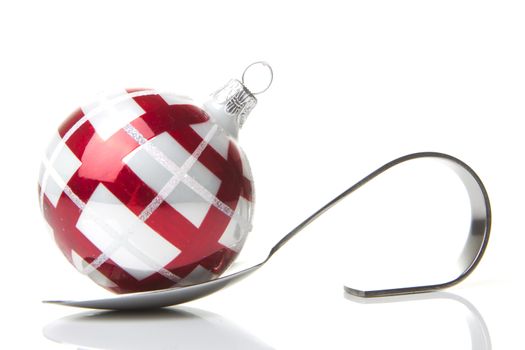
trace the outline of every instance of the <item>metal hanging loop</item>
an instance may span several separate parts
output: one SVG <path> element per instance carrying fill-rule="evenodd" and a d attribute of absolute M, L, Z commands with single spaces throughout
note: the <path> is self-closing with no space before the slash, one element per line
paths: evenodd
<path fill-rule="evenodd" d="M 262 66 L 262 67 L 267 69 L 269 74 L 269 79 L 267 84 L 266 87 L 258 91 L 254 91 L 251 89 L 249 89 L 250 91 L 253 95 L 257 95 L 263 93 L 269 89 L 273 81 L 273 70 L 269 64 L 267 62 L 263 61 L 258 61 L 251 64 L 246 67 L 242 74 L 241 81 L 243 85 L 246 85 L 246 76 L 248 71 L 252 68 L 256 66 Z"/>

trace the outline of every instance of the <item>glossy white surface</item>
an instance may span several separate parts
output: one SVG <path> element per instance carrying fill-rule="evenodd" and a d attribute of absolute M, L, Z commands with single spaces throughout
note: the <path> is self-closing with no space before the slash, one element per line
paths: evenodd
<path fill-rule="evenodd" d="M 246 65 L 261 58 L 271 62 L 276 77 L 243 128 L 239 139 L 250 159 L 257 186 L 257 212 L 252 233 L 243 253 L 256 257 L 320 205 L 385 161 L 413 151 L 433 150 L 450 153 L 469 163 L 481 176 L 491 196 L 494 215 L 491 243 L 478 269 L 462 284 L 449 291 L 465 300 L 446 298 L 362 305 L 344 297 L 341 284 L 380 286 L 408 285 L 416 279 L 445 279 L 447 266 L 432 261 L 452 262 L 461 248 L 459 238 L 466 232 L 463 200 L 456 184 L 442 173 L 437 180 L 430 171 L 403 170 L 356 194 L 349 204 L 309 228 L 275 256 L 269 265 L 235 286 L 187 306 L 206 313 L 190 327 L 170 318 L 165 325 L 175 332 L 198 329 L 204 343 L 206 335 L 220 333 L 225 344 L 236 339 L 242 344 L 279 349 L 460 349 L 486 349 L 489 338 L 493 349 L 525 349 L 523 334 L 525 243 L 522 226 L 525 170 L 523 134 L 525 63 L 524 32 L 525 5 L 519 1 L 482 2 L 476 1 L 400 1 L 298 3 L 288 2 L 210 2 L 206 4 L 150 2 L 146 5 L 127 2 L 92 1 L 88 3 L 23 1 L 0 4 L 2 51 L 0 62 L 3 132 L 0 143 L 4 166 L 1 174 L 3 199 L 0 204 L 2 216 L 2 334 L 0 346 L 7 349 L 76 349 L 96 344 L 67 345 L 48 340 L 42 330 L 53 322 L 85 311 L 40 304 L 41 299 L 68 297 L 97 297 L 107 295 L 65 262 L 49 236 L 35 202 L 35 184 L 42 152 L 50 134 L 67 113 L 98 91 L 122 86 L 144 86 L 204 97 L 228 78 L 239 76 Z M 152 320 L 131 319 L 130 335 L 140 325 L 150 334 Z M 218 317 L 227 323 L 226 329 L 207 325 Z M 157 344 L 171 345 L 159 327 Z M 80 335 L 91 336 L 92 329 L 80 329 Z M 115 340 L 127 347 L 125 335 Z"/>

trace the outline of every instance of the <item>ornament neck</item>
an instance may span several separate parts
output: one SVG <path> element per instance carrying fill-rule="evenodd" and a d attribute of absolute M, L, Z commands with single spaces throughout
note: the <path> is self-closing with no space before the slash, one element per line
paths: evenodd
<path fill-rule="evenodd" d="M 242 75 L 241 81 L 234 79 L 230 80 L 225 86 L 214 93 L 209 100 L 204 103 L 204 108 L 214 120 L 218 124 L 228 133 L 237 140 L 239 129 L 242 127 L 248 116 L 257 103 L 256 95 L 264 92 L 269 88 L 273 81 L 273 71 L 271 67 L 267 62 L 259 61 L 251 64 L 245 69 Z M 253 90 L 249 90 L 245 85 L 247 80 L 250 80 L 249 86 L 259 86 Z M 264 76 L 260 76 L 261 68 Z"/>
<path fill-rule="evenodd" d="M 257 98 L 238 80 L 232 78 L 225 86 L 214 93 L 208 101 L 204 103 L 204 108 L 219 125 L 234 138 L 238 138 L 238 131 L 243 125 L 248 115 L 257 103 Z"/>

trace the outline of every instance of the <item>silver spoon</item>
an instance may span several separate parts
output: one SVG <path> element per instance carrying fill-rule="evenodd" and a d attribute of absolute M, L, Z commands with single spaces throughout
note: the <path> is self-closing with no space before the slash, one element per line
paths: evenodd
<path fill-rule="evenodd" d="M 430 285 L 378 290 L 360 290 L 346 286 L 344 290 L 354 296 L 363 297 L 373 297 L 420 293 L 438 290 L 452 286 L 462 281 L 472 272 L 479 262 L 486 248 L 489 238 L 491 219 L 491 212 L 489 198 L 484 186 L 480 179 L 468 165 L 458 159 L 446 154 L 431 152 L 423 152 L 408 155 L 398 158 L 382 166 L 333 199 L 301 223 L 286 235 L 273 247 L 264 261 L 251 267 L 235 273 L 206 282 L 192 285 L 147 292 L 142 292 L 95 300 L 67 301 L 43 301 L 48 303 L 85 308 L 123 310 L 157 308 L 180 304 L 204 297 L 237 282 L 251 274 L 260 268 L 284 245 L 293 237 L 330 208 L 347 196 L 368 182 L 396 165 L 415 159 L 424 158 L 434 159 L 451 167 L 464 184 L 469 196 L 471 208 L 471 222 L 469 235 L 459 260 L 462 273 L 454 279 L 448 282 Z"/>

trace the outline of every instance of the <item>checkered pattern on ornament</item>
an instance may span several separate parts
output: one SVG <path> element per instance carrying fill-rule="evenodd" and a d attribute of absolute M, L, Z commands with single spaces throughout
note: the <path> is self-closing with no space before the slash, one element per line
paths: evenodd
<path fill-rule="evenodd" d="M 106 288 L 118 292 L 149 290 L 194 283 L 212 278 L 222 273 L 238 253 L 250 228 L 252 204 L 252 181 L 249 166 L 243 153 L 204 112 L 183 97 L 144 90 L 119 92 L 76 111 L 64 122 L 47 151 L 40 178 L 40 198 L 45 217 L 52 229 L 60 249 L 76 268 Z"/>

